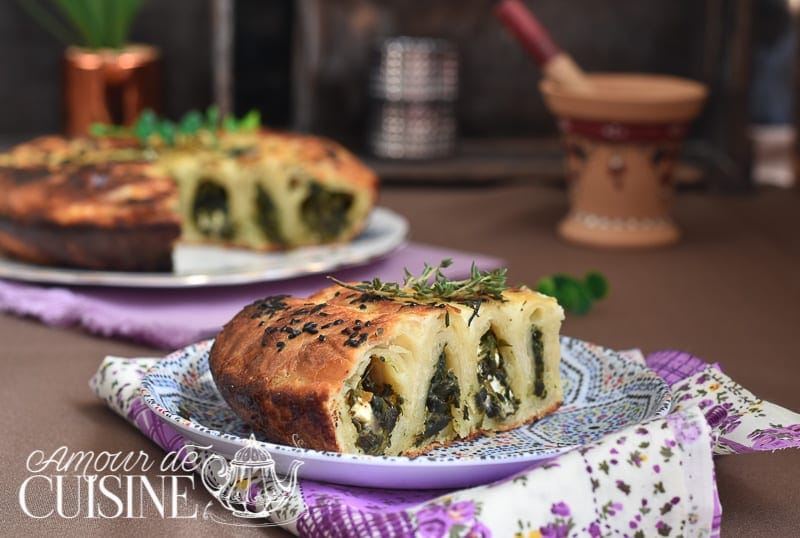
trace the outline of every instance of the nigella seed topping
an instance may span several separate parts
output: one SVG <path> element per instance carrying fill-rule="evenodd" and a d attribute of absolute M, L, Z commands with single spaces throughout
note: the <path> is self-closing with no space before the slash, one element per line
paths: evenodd
<path fill-rule="evenodd" d="M 293 325 L 301 322 L 302 320 L 299 318 L 293 318 L 290 320 L 290 324 Z"/>
<path fill-rule="evenodd" d="M 367 308 L 366 304 L 364 304 L 362 303 L 359 307 L 360 310 L 366 310 Z"/>
<path fill-rule="evenodd" d="M 365 327 L 369 327 L 371 325 L 371 321 L 367 320 L 364 324 Z"/>
<path fill-rule="evenodd" d="M 288 339 L 292 339 L 296 337 L 301 334 L 301 331 L 291 328 L 293 327 L 286 326 L 281 329 L 281 331 L 288 334 Z"/>
<path fill-rule="evenodd" d="M 338 319 L 333 322 L 333 325 L 340 325 L 344 323 L 344 320 L 340 319 Z"/>
<path fill-rule="evenodd" d="M 354 347 L 358 347 L 364 343 L 367 340 L 368 336 L 365 332 L 360 334 L 355 334 L 346 340 L 344 344 L 348 346 Z"/>
<path fill-rule="evenodd" d="M 288 295 L 278 295 L 276 296 L 268 297 L 252 303 L 258 312 L 252 316 L 263 316 L 268 315 L 271 320 L 280 311 L 286 310 L 288 306 L 285 301 Z"/>
<path fill-rule="evenodd" d="M 325 329 L 329 329 L 332 325 L 332 323 L 327 323 L 323 325 L 320 328 L 324 330 Z"/>
<path fill-rule="evenodd" d="M 341 334 L 347 335 L 351 335 L 353 331 L 349 328 L 346 328 L 341 331 Z"/>
<path fill-rule="evenodd" d="M 326 336 L 324 334 L 320 334 L 318 337 L 318 341 L 323 342 L 326 340 Z"/>
<path fill-rule="evenodd" d="M 321 310 L 318 314 L 318 316 L 322 317 L 326 317 L 330 316 L 330 314 L 326 312 L 322 311 Z"/>
<path fill-rule="evenodd" d="M 286 343 L 282 341 L 278 341 L 277 343 L 276 341 L 276 346 L 279 352 L 283 350 L 285 348 L 286 344 Z"/>
<path fill-rule="evenodd" d="M 318 313 L 324 308 L 327 306 L 327 303 L 320 303 L 313 307 L 309 312 L 310 314 L 314 314 Z"/>
<path fill-rule="evenodd" d="M 310 334 L 314 334 L 318 333 L 317 324 L 313 322 L 308 322 L 303 325 L 302 330 L 304 332 L 306 332 Z"/>

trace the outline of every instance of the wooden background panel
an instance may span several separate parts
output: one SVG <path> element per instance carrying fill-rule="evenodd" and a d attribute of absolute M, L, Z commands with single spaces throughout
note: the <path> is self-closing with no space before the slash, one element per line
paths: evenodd
<path fill-rule="evenodd" d="M 398 35 L 447 37 L 457 44 L 460 52 L 462 81 L 458 115 L 462 134 L 468 137 L 532 135 L 554 132 L 553 122 L 545 109 L 538 90 L 539 69 L 495 18 L 489 0 L 407 0 L 403 2 L 359 0 L 299 0 L 295 57 L 296 81 L 295 121 L 299 128 L 347 138 L 363 130 L 364 112 L 367 107 L 366 88 L 371 59 L 370 50 L 384 37 Z M 681 0 L 666 2 L 651 0 L 540 0 L 529 3 L 557 40 L 588 70 L 624 70 L 657 72 L 696 77 L 702 68 L 703 3 Z"/>
<path fill-rule="evenodd" d="M 0 2 L 0 99 L 3 109 L 0 119 L 0 135 L 21 136 L 57 132 L 62 129 L 63 110 L 61 88 L 63 73 L 61 59 L 64 46 L 43 29 L 14 1 Z M 154 1 L 144 2 L 142 10 L 132 29 L 132 40 L 159 46 L 163 55 L 162 81 L 163 103 L 166 114 L 174 118 L 190 109 L 207 107 L 211 98 L 211 69 L 209 60 L 210 42 L 209 2 L 194 0 L 172 0 L 168 2 Z"/>

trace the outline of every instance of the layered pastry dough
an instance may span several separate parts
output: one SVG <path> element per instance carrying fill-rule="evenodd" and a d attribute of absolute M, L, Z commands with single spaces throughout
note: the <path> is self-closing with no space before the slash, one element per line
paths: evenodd
<path fill-rule="evenodd" d="M 195 139 L 175 146 L 141 147 L 131 138 L 96 138 L 69 140 L 58 137 L 45 137 L 23 144 L 0 156 L 0 248 L 12 256 L 36 263 L 118 270 L 168 270 L 172 264 L 170 254 L 176 239 L 264 250 L 283 249 L 349 240 L 363 229 L 378 192 L 376 176 L 345 149 L 331 141 L 313 137 L 263 131 L 222 133 L 208 140 Z"/>
<path fill-rule="evenodd" d="M 208 361 L 218 389 L 229 404 L 246 421 L 272 441 L 321 450 L 378 455 L 413 455 L 485 432 L 508 430 L 539 418 L 557 409 L 563 396 L 558 369 L 560 354 L 558 333 L 564 313 L 555 300 L 526 288 L 505 290 L 502 300 L 485 299 L 467 304 L 452 303 L 418 304 L 410 301 L 385 299 L 337 286 L 325 289 L 307 299 L 282 296 L 257 301 L 236 315 L 217 336 Z"/>

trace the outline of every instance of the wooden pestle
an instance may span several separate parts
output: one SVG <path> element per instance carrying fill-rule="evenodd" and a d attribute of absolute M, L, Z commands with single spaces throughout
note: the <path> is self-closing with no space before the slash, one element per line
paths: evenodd
<path fill-rule="evenodd" d="M 510 30 L 541 67 L 545 78 L 553 81 L 563 88 L 582 94 L 590 94 L 593 90 L 591 83 L 585 74 L 569 55 L 556 44 L 546 30 L 526 5 L 520 0 L 499 0 L 495 6 L 495 14 Z"/>

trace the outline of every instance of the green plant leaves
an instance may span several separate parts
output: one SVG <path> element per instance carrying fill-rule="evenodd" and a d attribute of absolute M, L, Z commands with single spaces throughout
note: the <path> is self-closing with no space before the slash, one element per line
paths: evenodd
<path fill-rule="evenodd" d="M 199 111 L 193 110 L 186 113 L 180 121 L 179 129 L 182 134 L 193 135 L 199 131 L 203 126 L 204 119 L 202 114 Z"/>
<path fill-rule="evenodd" d="M 222 127 L 226 132 L 242 131 L 247 132 L 257 130 L 260 126 L 260 113 L 255 110 L 249 112 L 240 119 L 230 116 L 222 117 L 217 106 L 210 106 L 205 113 L 194 110 L 187 112 L 177 124 L 167 119 L 161 118 L 154 112 L 148 109 L 142 112 L 131 128 L 97 123 L 90 126 L 89 133 L 93 136 L 133 136 L 146 146 L 159 142 L 168 146 L 173 146 L 181 142 L 190 141 L 203 136 L 216 142 L 218 129 Z"/>
<path fill-rule="evenodd" d="M 606 279 L 601 273 L 592 271 L 588 273 L 581 279 L 568 275 L 559 273 L 540 279 L 537 285 L 537 290 L 541 293 L 556 298 L 560 305 L 567 310 L 578 315 L 588 314 L 595 302 L 605 297 L 608 293 L 608 283 Z"/>
<path fill-rule="evenodd" d="M 597 300 L 604 298 L 608 292 L 608 283 L 604 276 L 597 272 L 588 272 L 584 278 L 584 284 L 594 299 Z"/>
<path fill-rule="evenodd" d="M 142 3 L 141 0 L 127 0 L 121 1 L 115 0 L 109 3 L 115 6 L 109 26 L 111 28 L 110 41 L 118 43 L 121 46 L 128 42 L 131 27 L 141 8 Z"/>
<path fill-rule="evenodd" d="M 159 126 L 159 120 L 156 114 L 152 110 L 148 109 L 141 113 L 133 128 L 133 133 L 140 141 L 147 141 L 154 134 L 155 134 Z"/>
<path fill-rule="evenodd" d="M 243 117 L 239 120 L 238 129 L 246 131 L 251 131 L 255 130 L 259 128 L 261 124 L 261 119 L 260 112 L 254 109 L 250 111 Z"/>
<path fill-rule="evenodd" d="M 17 3 L 44 29 L 64 45 L 74 44 L 80 42 L 80 37 L 74 28 L 65 23 L 62 18 L 55 15 L 49 10 L 44 8 L 39 1 L 33 0 L 17 0 Z"/>
<path fill-rule="evenodd" d="M 215 105 L 208 106 L 205 116 L 205 127 L 208 129 L 215 129 L 219 126 L 220 116 L 219 108 Z"/>
<path fill-rule="evenodd" d="M 66 45 L 78 45 L 92 49 L 107 48 L 118 49 L 123 47 L 128 41 L 131 25 L 141 9 L 142 0 L 51 0 L 47 8 L 40 0 L 18 0 L 21 6 L 43 27 Z"/>

